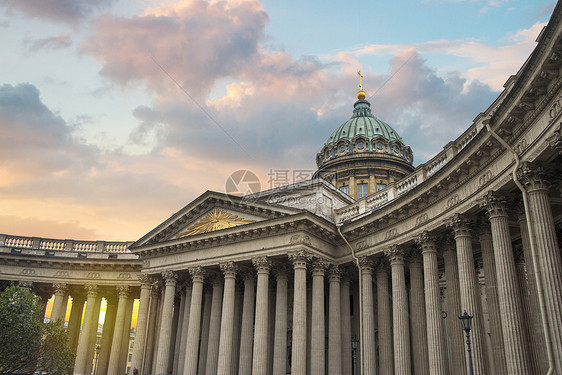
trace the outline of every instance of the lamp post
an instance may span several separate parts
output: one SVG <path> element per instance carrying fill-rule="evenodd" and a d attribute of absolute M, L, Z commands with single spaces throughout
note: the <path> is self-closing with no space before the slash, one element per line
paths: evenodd
<path fill-rule="evenodd" d="M 357 375 L 357 349 L 359 340 L 355 337 L 357 336 L 353 336 L 351 341 L 352 345 L 352 349 L 353 367 L 353 375 Z"/>
<path fill-rule="evenodd" d="M 95 360 L 94 364 L 93 375 L 96 375 L 96 369 L 97 371 L 99 357 L 100 351 L 100 345 L 96 345 L 95 348 Z"/>
<path fill-rule="evenodd" d="M 465 310 L 463 315 L 459 316 L 464 332 L 465 330 L 466 337 L 466 341 L 468 354 L 469 374 L 469 375 L 473 375 L 473 368 L 471 350 L 470 333 L 472 320 L 473 316 L 468 315 L 467 311 Z"/>

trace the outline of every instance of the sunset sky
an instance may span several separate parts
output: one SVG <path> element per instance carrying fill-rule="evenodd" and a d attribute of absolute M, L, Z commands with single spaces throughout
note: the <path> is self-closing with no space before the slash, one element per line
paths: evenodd
<path fill-rule="evenodd" d="M 0 233 L 16 235 L 85 240 L 136 240 L 207 190 L 224 191 L 228 175 L 243 168 L 258 174 L 263 189 L 270 188 L 269 171 L 315 170 L 315 156 L 334 129 L 350 117 L 358 86 L 358 69 L 364 73 L 363 84 L 375 115 L 393 126 L 413 150 L 416 164 L 424 163 L 469 126 L 474 118 L 494 101 L 508 77 L 516 73 L 536 45 L 535 40 L 554 8 L 554 1 L 494 0 L 357 1 L 235 0 L 219 1 L 83 0 L 0 0 Z"/>

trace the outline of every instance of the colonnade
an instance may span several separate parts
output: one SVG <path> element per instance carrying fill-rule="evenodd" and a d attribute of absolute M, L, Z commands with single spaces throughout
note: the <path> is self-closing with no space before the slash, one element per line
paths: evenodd
<path fill-rule="evenodd" d="M 480 212 L 469 215 L 454 214 L 447 219 L 447 225 L 436 231 L 417 234 L 414 241 L 389 246 L 372 254 L 363 254 L 359 259 L 360 274 L 354 264 L 341 265 L 305 249 L 274 257 L 260 256 L 245 261 L 220 263 L 214 267 L 190 267 L 187 271 L 167 271 L 160 276 L 166 284 L 160 297 L 144 298 L 150 295 L 148 283 L 142 287 L 133 365 L 144 373 L 161 375 L 169 372 L 183 374 L 351 374 L 353 366 L 352 335 L 362 341 L 357 350 L 357 366 L 363 366 L 363 374 L 466 374 L 466 352 L 463 333 L 457 317 L 467 310 L 473 317 L 471 336 L 474 369 L 476 374 L 543 373 L 547 368 L 543 325 L 537 312 L 538 298 L 530 247 L 531 241 L 523 208 L 517 222 L 521 229 L 521 237 L 513 237 L 510 232 L 511 196 L 489 191 L 480 201 Z M 547 325 L 555 348 L 560 348 L 561 322 L 557 306 L 562 306 L 560 252 L 544 182 L 528 166 L 522 173 L 528 187 L 530 216 L 535 240 L 548 320 Z M 150 303 L 158 303 L 159 321 L 151 323 Z M 180 319 L 174 320 L 174 309 L 181 309 Z M 485 284 L 485 300 L 480 295 L 480 284 Z M 174 342 L 170 339 L 174 330 L 180 335 Z M 154 338 L 153 326 L 158 326 L 158 339 Z M 487 344 L 486 335 L 490 335 L 491 347 Z M 362 287 L 358 289 L 359 276 Z"/>

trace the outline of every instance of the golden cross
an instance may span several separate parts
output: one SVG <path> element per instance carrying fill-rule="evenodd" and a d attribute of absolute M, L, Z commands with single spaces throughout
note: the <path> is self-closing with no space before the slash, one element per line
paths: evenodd
<path fill-rule="evenodd" d="M 358 71 L 357 72 L 359 76 L 360 80 L 359 85 L 361 91 L 362 89 L 362 81 L 363 75 L 362 75 L 360 70 Z"/>

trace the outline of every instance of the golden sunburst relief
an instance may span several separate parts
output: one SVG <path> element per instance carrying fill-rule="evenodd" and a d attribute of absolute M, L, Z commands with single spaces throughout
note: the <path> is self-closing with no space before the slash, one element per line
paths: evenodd
<path fill-rule="evenodd" d="M 215 231 L 255 222 L 255 220 L 250 220 L 244 219 L 220 209 L 215 208 L 207 214 L 196 223 L 190 226 L 183 232 L 177 235 L 177 237 L 182 237 Z"/>

